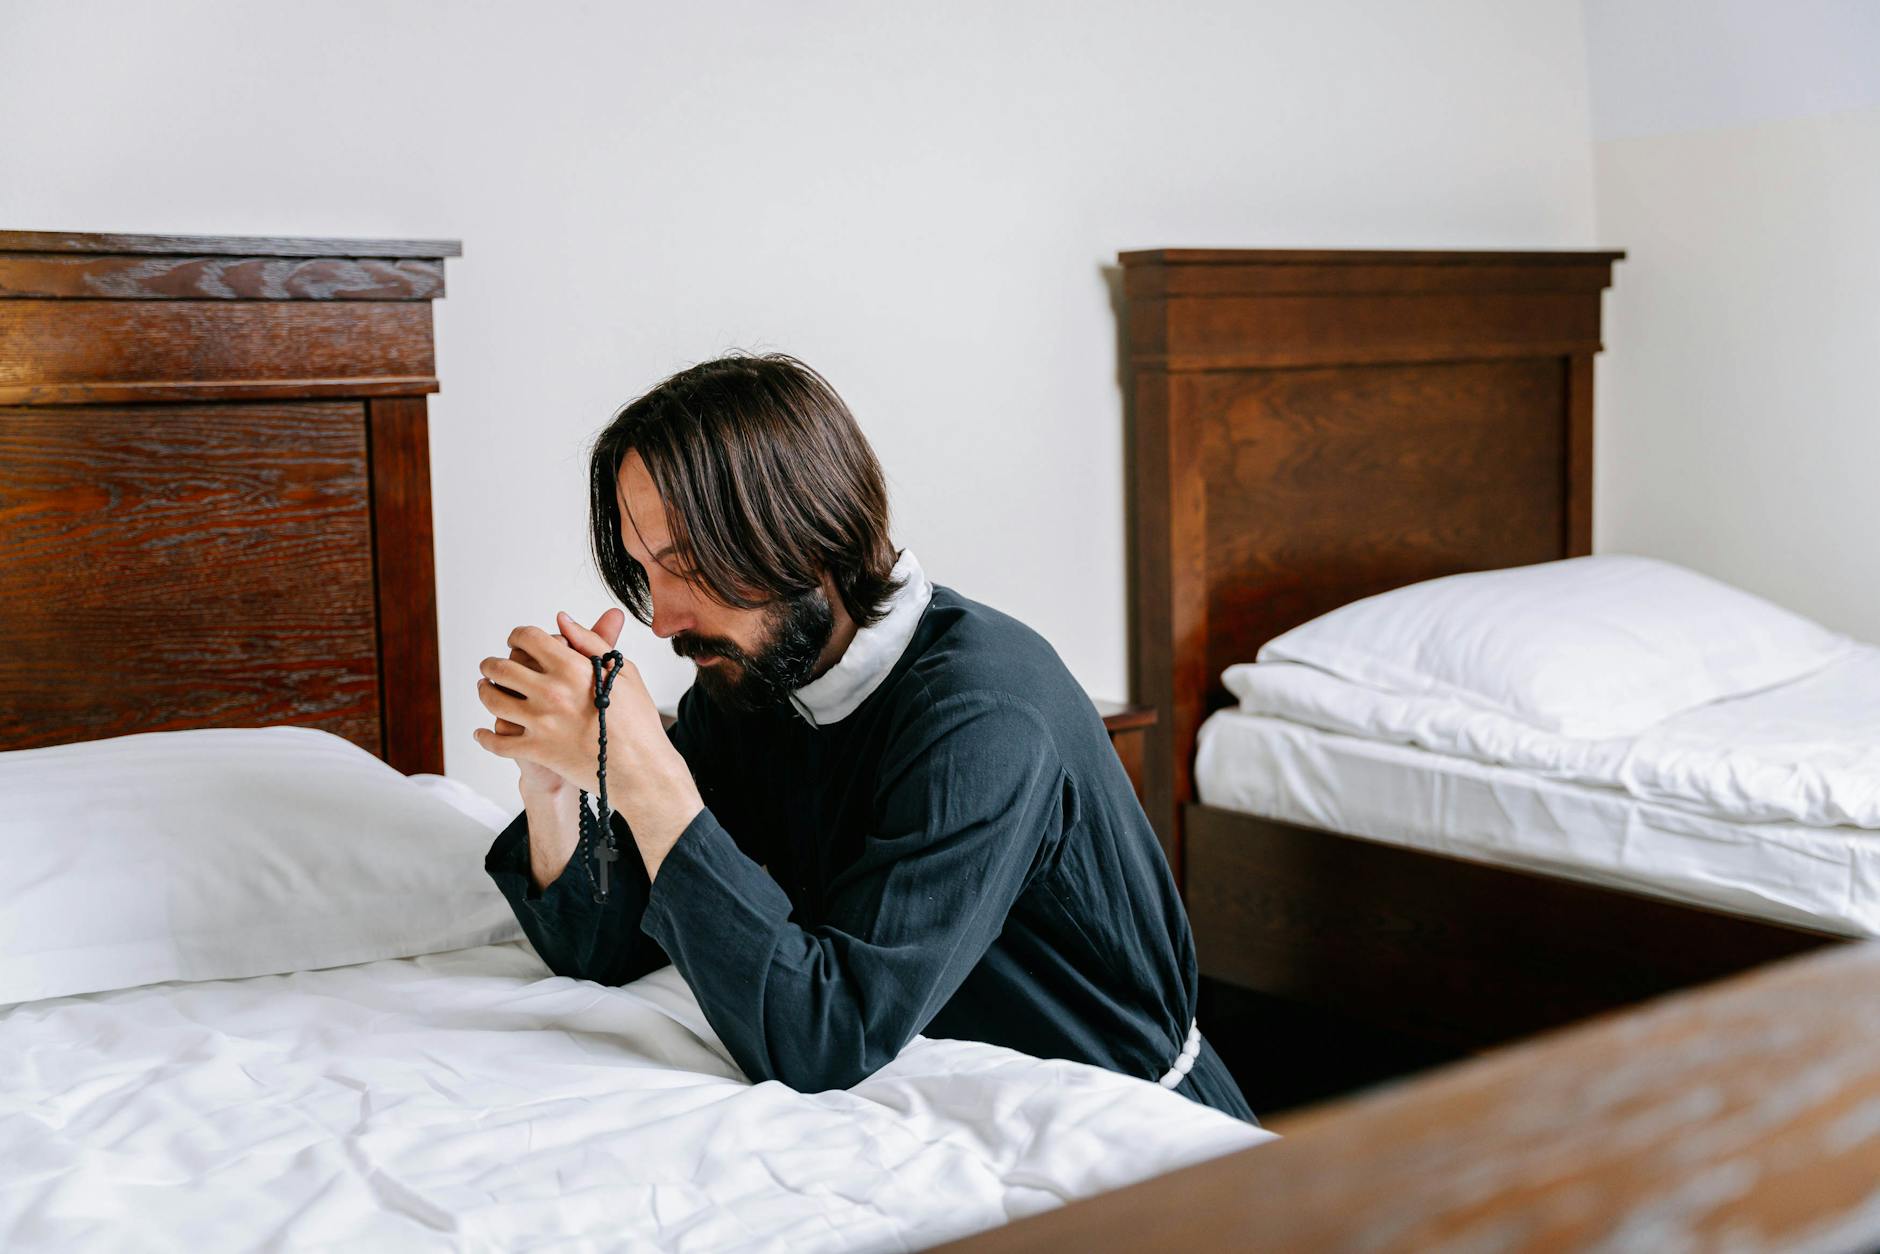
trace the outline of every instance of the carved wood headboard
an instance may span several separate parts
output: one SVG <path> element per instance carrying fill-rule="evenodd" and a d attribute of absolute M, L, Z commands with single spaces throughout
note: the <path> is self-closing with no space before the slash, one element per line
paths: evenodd
<path fill-rule="evenodd" d="M 326 728 L 408 771 L 443 771 L 425 395 L 436 390 L 430 301 L 443 294 L 443 258 L 461 255 L 457 242 L 207 238 L 0 232 L 0 751 L 153 730 L 288 723 Z"/>
<path fill-rule="evenodd" d="M 1181 878 L 1181 807 L 1194 800 L 1192 770 L 1197 730 L 1208 712 L 1231 701 L 1218 679 L 1227 664 L 1251 660 L 1267 639 L 1341 604 L 1422 579 L 1585 554 L 1591 550 L 1592 360 L 1600 348 L 1600 297 L 1620 252 L 1478 252 L 1157 250 L 1123 253 L 1131 428 L 1132 682 L 1134 700 L 1160 711 L 1144 760 L 1145 805 Z"/>

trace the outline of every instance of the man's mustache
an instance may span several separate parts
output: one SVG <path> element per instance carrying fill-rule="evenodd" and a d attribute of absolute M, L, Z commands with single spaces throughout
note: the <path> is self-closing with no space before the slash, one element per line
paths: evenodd
<path fill-rule="evenodd" d="M 690 632 L 683 632 L 674 636 L 671 641 L 674 652 L 684 658 L 692 659 L 709 656 L 717 656 L 742 663 L 747 660 L 742 650 L 725 638 L 700 636 Z"/>

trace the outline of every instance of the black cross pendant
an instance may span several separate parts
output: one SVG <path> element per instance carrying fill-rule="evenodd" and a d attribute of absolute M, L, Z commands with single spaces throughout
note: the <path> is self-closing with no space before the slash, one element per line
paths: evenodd
<path fill-rule="evenodd" d="M 599 845 L 596 852 L 599 876 L 599 890 L 604 896 L 608 891 L 608 865 L 620 858 L 619 850 L 603 840 Z"/>

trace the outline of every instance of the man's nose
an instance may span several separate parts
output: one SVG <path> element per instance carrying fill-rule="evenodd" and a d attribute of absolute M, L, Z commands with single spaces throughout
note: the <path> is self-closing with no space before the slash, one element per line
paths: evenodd
<path fill-rule="evenodd" d="M 656 636 L 663 639 L 672 637 L 679 632 L 690 629 L 696 625 L 695 617 L 688 611 L 678 607 L 668 608 L 657 600 L 654 602 L 651 628 Z"/>

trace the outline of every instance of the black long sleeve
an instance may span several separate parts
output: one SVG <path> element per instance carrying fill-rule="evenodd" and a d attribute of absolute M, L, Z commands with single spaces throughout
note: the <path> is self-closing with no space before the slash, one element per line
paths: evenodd
<path fill-rule="evenodd" d="M 649 880 L 626 823 L 615 813 L 613 824 L 621 855 L 609 870 L 609 901 L 596 903 L 591 854 L 580 852 L 548 887 L 538 893 L 530 876 L 527 814 L 519 814 L 497 838 L 485 859 L 485 868 L 509 902 L 535 950 L 553 973 L 613 985 L 624 984 L 668 963 L 669 959 L 657 942 L 643 932 L 640 925 L 649 895 Z"/>
<path fill-rule="evenodd" d="M 776 1079 L 805 1092 L 850 1087 L 890 1061 L 946 1005 L 1006 926 L 1013 904 L 1028 885 L 1042 847 L 1074 819 L 1066 810 L 1065 773 L 1052 748 L 1049 730 L 1035 708 L 1000 693 L 973 692 L 942 698 L 887 743 L 877 788 L 878 828 L 864 839 L 860 856 L 832 879 L 820 920 L 807 927 L 793 921 L 794 905 L 781 887 L 742 852 L 708 807 L 695 818 L 663 861 L 642 925 L 670 953 L 714 1028 L 752 1080 Z"/>
<path fill-rule="evenodd" d="M 671 961 L 657 941 L 642 930 L 642 919 L 648 902 L 650 881 L 628 824 L 617 811 L 610 817 L 620 856 L 609 869 L 609 901 L 596 903 L 593 850 L 578 850 L 555 881 L 538 892 L 530 874 L 528 818 L 524 810 L 499 834 L 485 857 L 485 869 L 510 904 L 526 935 L 546 965 L 556 974 L 611 985 L 625 984 Z M 690 691 L 680 702 L 678 717 L 668 733 L 708 800 L 716 796 L 716 772 L 712 769 L 711 710 Z"/>

